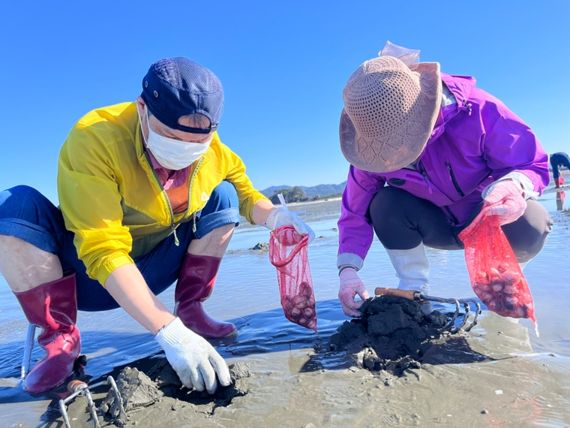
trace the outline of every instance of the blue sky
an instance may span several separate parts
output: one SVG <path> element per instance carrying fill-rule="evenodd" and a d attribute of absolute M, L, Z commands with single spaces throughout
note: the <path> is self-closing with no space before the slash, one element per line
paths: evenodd
<path fill-rule="evenodd" d="M 386 40 L 421 50 L 422 61 L 440 61 L 444 72 L 476 76 L 480 86 L 499 97 L 534 129 L 548 152 L 570 149 L 570 1 L 405 1 L 218 1 L 214 2 L 162 1 L 31 2 L 23 0 L 2 3 L 0 34 L 1 131 L 0 189 L 19 184 L 31 184 L 56 202 L 57 156 L 61 145 L 74 122 L 92 108 L 135 99 L 140 92 L 140 81 L 151 63 L 163 57 L 186 56 L 212 68 L 221 79 L 225 89 L 226 105 L 219 133 L 224 141 L 245 160 L 251 180 L 260 188 L 278 184 L 305 185 L 342 182 L 348 167 L 338 148 L 338 119 L 342 104 L 342 89 L 351 72 L 363 61 L 376 55 Z"/>

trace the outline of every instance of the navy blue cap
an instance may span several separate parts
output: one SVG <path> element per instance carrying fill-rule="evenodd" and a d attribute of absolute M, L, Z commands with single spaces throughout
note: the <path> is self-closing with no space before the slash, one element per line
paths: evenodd
<path fill-rule="evenodd" d="M 170 128 L 188 132 L 206 134 L 216 129 L 219 123 L 223 107 L 223 90 L 220 80 L 211 70 L 183 57 L 174 57 L 160 60 L 151 65 L 142 83 L 143 89 L 141 96 L 149 110 L 158 120 Z M 210 120 L 210 128 L 195 128 L 182 125 L 178 123 L 179 117 L 191 114 L 202 114 Z"/>

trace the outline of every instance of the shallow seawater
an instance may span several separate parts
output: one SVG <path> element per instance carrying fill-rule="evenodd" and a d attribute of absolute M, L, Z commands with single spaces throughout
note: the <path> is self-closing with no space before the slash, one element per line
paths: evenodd
<path fill-rule="evenodd" d="M 271 354 L 280 355 L 285 351 L 302 350 L 325 344 L 328 338 L 345 319 L 337 300 L 338 278 L 335 267 L 338 235 L 336 224 L 340 201 L 294 206 L 309 221 L 317 237 L 310 248 L 309 255 L 317 305 L 319 334 L 287 322 L 280 307 L 276 273 L 268 258 L 268 253 L 248 250 L 259 242 L 268 242 L 268 230 L 257 227 L 239 227 L 233 238 L 227 256 L 223 262 L 216 289 L 205 306 L 212 316 L 234 321 L 240 332 L 236 340 L 217 343 L 218 349 L 227 359 L 245 357 L 263 359 Z M 556 368 L 566 380 L 570 378 L 570 329 L 568 320 L 570 304 L 570 211 L 558 210 L 554 192 L 544 194 L 541 200 L 552 215 L 556 225 L 543 250 L 524 270 L 534 296 L 540 332 L 540 338 L 508 320 L 485 313 L 480 325 L 473 330 L 474 342 L 482 344 L 479 352 L 521 354 L 527 360 L 553 354 L 556 358 Z M 0 278 L 0 360 L 0 412 L 3 426 L 36 426 L 46 411 L 48 400 L 31 398 L 16 387 L 22 356 L 24 338 L 27 324 L 12 293 Z M 79 313 L 79 326 L 82 333 L 83 351 L 88 357 L 87 373 L 96 378 L 116 367 L 160 351 L 151 336 L 119 309 L 100 313 Z M 431 295 L 473 298 L 462 251 L 451 252 L 428 250 L 431 266 Z M 379 243 L 374 242 L 361 275 L 370 293 L 377 286 L 395 287 L 396 279 L 385 252 Z M 317 362 L 324 368 L 342 367 L 343 361 L 332 356 Z M 172 309 L 174 290 L 173 286 L 159 297 Z M 544 426 L 556 426 L 559 419 L 547 417 L 537 422 Z M 40 348 L 35 346 L 33 358 L 41 358 Z M 502 338 L 496 338 L 497 325 L 501 329 Z M 467 364 L 465 370 L 476 370 Z M 509 373 L 497 375 L 508 377 Z"/>

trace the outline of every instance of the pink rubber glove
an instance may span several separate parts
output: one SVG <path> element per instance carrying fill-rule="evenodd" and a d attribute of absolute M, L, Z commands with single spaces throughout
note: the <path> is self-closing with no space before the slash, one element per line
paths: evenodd
<path fill-rule="evenodd" d="M 342 306 L 343 312 L 348 316 L 359 317 L 362 315 L 358 310 L 365 299 L 369 298 L 369 295 L 363 283 L 359 277 L 355 269 L 351 268 L 344 268 L 340 274 L 340 287 L 338 296 Z M 356 295 L 359 295 L 362 300 L 357 302 L 354 299 Z"/>
<path fill-rule="evenodd" d="M 512 223 L 523 215 L 527 207 L 527 203 L 523 195 L 523 190 L 521 186 L 518 182 L 511 180 L 503 180 L 492 184 L 490 190 L 484 200 L 484 206 L 487 210 L 487 215 L 494 215 L 499 216 L 499 220 L 501 225 Z"/>

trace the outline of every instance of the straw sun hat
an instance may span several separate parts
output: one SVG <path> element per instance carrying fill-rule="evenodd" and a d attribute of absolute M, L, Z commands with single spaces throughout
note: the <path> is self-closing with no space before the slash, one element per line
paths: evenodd
<path fill-rule="evenodd" d="M 419 157 L 429 139 L 438 116 L 441 102 L 442 88 L 439 63 L 419 63 L 408 66 L 396 57 L 382 56 L 364 62 L 350 77 L 343 91 L 344 108 L 341 114 L 339 131 L 341 148 L 346 159 L 353 165 L 362 170 L 380 173 L 395 171 L 411 164 Z"/>

